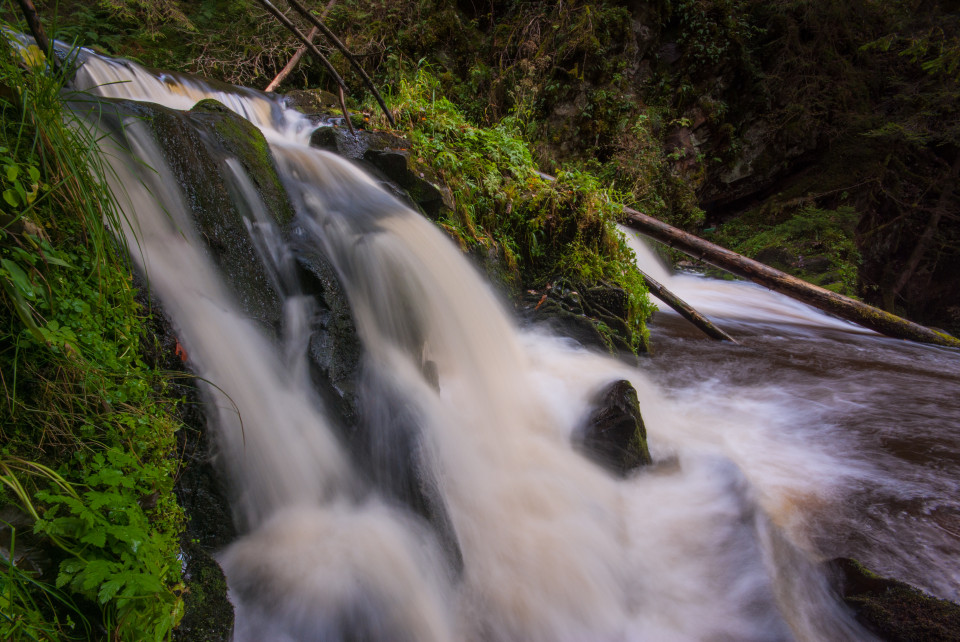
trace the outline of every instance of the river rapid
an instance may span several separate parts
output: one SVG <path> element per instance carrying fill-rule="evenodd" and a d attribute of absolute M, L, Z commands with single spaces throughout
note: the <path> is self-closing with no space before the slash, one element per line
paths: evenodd
<path fill-rule="evenodd" d="M 389 196 L 375 181 L 345 160 L 307 145 L 314 124 L 269 95 L 221 87 L 87 54 L 77 85 L 101 97 L 155 102 L 180 110 L 212 96 L 262 130 L 297 216 L 289 230 L 276 226 L 236 159 L 223 159 L 261 259 L 282 297 L 284 314 L 278 341 L 244 315 L 191 222 L 186 196 L 165 161 L 162 146 L 135 117 L 104 138 L 135 259 L 176 327 L 194 370 L 206 381 L 210 416 L 241 537 L 219 555 L 237 611 L 236 640 L 494 640 L 555 641 L 870 639 L 838 599 L 826 559 L 844 554 L 952 600 L 960 596 L 957 550 L 960 539 L 960 356 L 954 351 L 882 338 L 751 285 L 669 273 L 644 244 L 633 239 L 641 266 L 742 342 L 739 346 L 712 342 L 669 311 L 652 319 L 654 354 L 630 365 L 517 322 L 508 308 L 439 229 Z M 389 493 L 390 474 L 372 485 L 350 456 L 335 415 L 312 388 L 305 364 L 315 307 L 290 270 L 291 255 L 306 245 L 326 255 L 345 289 L 364 352 L 358 398 L 376 459 L 387 470 L 413 468 L 436 519 L 427 521 Z M 620 378 L 636 387 L 655 464 L 624 479 L 616 478 L 583 457 L 571 444 L 597 390 Z M 423 371 L 431 361 L 439 384 Z"/>

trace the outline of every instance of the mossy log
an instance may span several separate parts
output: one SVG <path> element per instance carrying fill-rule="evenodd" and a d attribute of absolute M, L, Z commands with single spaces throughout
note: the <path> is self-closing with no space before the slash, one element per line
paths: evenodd
<path fill-rule="evenodd" d="M 718 340 L 722 340 L 737 344 L 738 342 L 677 296 L 658 282 L 641 270 L 638 270 L 642 275 L 650 293 L 668 305 L 711 338 Z"/>
<path fill-rule="evenodd" d="M 624 208 L 625 215 L 624 224 L 695 258 L 829 313 L 887 336 L 924 343 L 960 348 L 960 340 L 945 333 L 934 330 L 907 320 L 864 303 L 825 289 L 711 243 L 630 208 Z"/>

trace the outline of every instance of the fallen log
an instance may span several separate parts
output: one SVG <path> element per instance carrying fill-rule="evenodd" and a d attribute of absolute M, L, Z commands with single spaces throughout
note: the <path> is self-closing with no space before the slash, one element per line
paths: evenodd
<path fill-rule="evenodd" d="M 738 342 L 689 305 L 643 271 L 638 269 L 651 293 L 669 306 L 711 338 L 717 340 L 728 341 L 738 345 Z"/>
<path fill-rule="evenodd" d="M 819 309 L 887 336 L 931 344 L 960 348 L 960 339 L 907 320 L 864 303 L 817 286 L 721 247 L 669 225 L 633 209 L 625 207 L 623 223 L 662 243 L 731 273 L 808 304 Z"/>

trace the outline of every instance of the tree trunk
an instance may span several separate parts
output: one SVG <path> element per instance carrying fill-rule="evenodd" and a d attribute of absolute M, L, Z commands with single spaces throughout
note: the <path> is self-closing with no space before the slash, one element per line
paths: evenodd
<path fill-rule="evenodd" d="M 698 259 L 837 316 L 887 336 L 920 342 L 960 348 L 960 340 L 941 332 L 922 326 L 856 300 L 808 283 L 790 275 L 711 243 L 630 208 L 624 208 L 626 216 L 623 223 L 655 239 Z"/>
<path fill-rule="evenodd" d="M 57 70 L 59 66 L 58 61 L 47 39 L 46 35 L 35 8 L 31 0 L 19 0 L 20 7 L 38 48 L 44 53 L 52 69 Z"/>
<path fill-rule="evenodd" d="M 650 292 L 673 309 L 690 322 L 701 330 L 708 336 L 716 340 L 723 340 L 738 344 L 738 342 L 662 285 L 641 270 L 639 270 Z"/>
<path fill-rule="evenodd" d="M 960 171 L 960 153 L 958 153 L 950 173 L 945 180 L 945 184 L 941 191 L 937 204 L 931 213 L 926 226 L 900 275 L 892 289 L 890 303 L 893 304 L 903 289 L 916 272 L 924 256 L 927 252 L 934 238 L 941 219 L 946 212 L 953 194 Z"/>

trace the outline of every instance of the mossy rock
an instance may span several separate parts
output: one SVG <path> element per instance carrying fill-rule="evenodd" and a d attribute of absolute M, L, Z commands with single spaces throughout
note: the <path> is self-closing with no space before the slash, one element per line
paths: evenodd
<path fill-rule="evenodd" d="M 264 203 L 278 224 L 284 225 L 293 219 L 294 212 L 278 175 L 275 162 L 266 139 L 256 126 L 230 110 L 224 105 L 213 99 L 204 99 L 196 104 L 190 111 L 193 120 L 212 128 L 222 149 L 235 158 L 241 163 L 257 189 Z"/>
<path fill-rule="evenodd" d="M 519 304 L 521 315 L 531 321 L 547 325 L 552 331 L 575 340 L 585 347 L 598 348 L 612 355 L 633 355 L 631 344 L 633 337 L 627 321 L 627 295 L 621 288 L 601 282 L 590 286 L 560 278 L 545 290 L 530 290 L 523 295 Z M 646 352 L 647 346 L 641 345 L 639 351 Z"/>
<path fill-rule="evenodd" d="M 276 171 L 267 143 L 257 128 L 216 101 L 204 99 L 191 112 L 182 112 L 147 103 L 128 101 L 113 101 L 117 112 L 101 120 L 108 123 L 115 120 L 114 131 L 121 135 L 123 117 L 134 116 L 146 123 L 152 133 L 185 197 L 186 204 L 191 211 L 200 237 L 207 245 L 211 257 L 235 293 L 244 312 L 268 326 L 275 326 L 281 318 L 282 306 L 249 235 L 246 219 L 256 219 L 238 190 L 226 164 L 228 158 L 236 158 L 245 170 L 271 216 L 281 225 L 293 219 L 293 211 Z"/>
<path fill-rule="evenodd" d="M 306 90 L 293 90 L 284 94 L 287 106 L 308 115 L 329 115 L 340 112 L 339 97 L 331 92 L 318 89 L 310 89 Z"/>
<path fill-rule="evenodd" d="M 647 443 L 647 437 L 636 391 L 629 381 L 619 380 L 610 384 L 598 392 L 593 401 L 594 408 L 584 426 L 576 435 L 577 445 L 588 457 L 617 475 L 624 476 L 635 470 L 652 462 Z"/>
<path fill-rule="evenodd" d="M 946 642 L 960 640 L 960 605 L 932 597 L 905 583 L 877 575 L 855 560 L 840 557 L 831 563 L 841 572 L 843 599 L 853 610 L 859 622 L 883 640 L 894 642 Z"/>
<path fill-rule="evenodd" d="M 227 596 L 228 591 L 225 577 L 220 567 L 210 554 L 197 544 L 189 543 L 182 549 L 187 569 L 185 576 L 188 588 L 184 595 L 184 616 L 174 632 L 174 640 L 185 642 L 227 642 L 233 638 L 234 608 Z"/>

